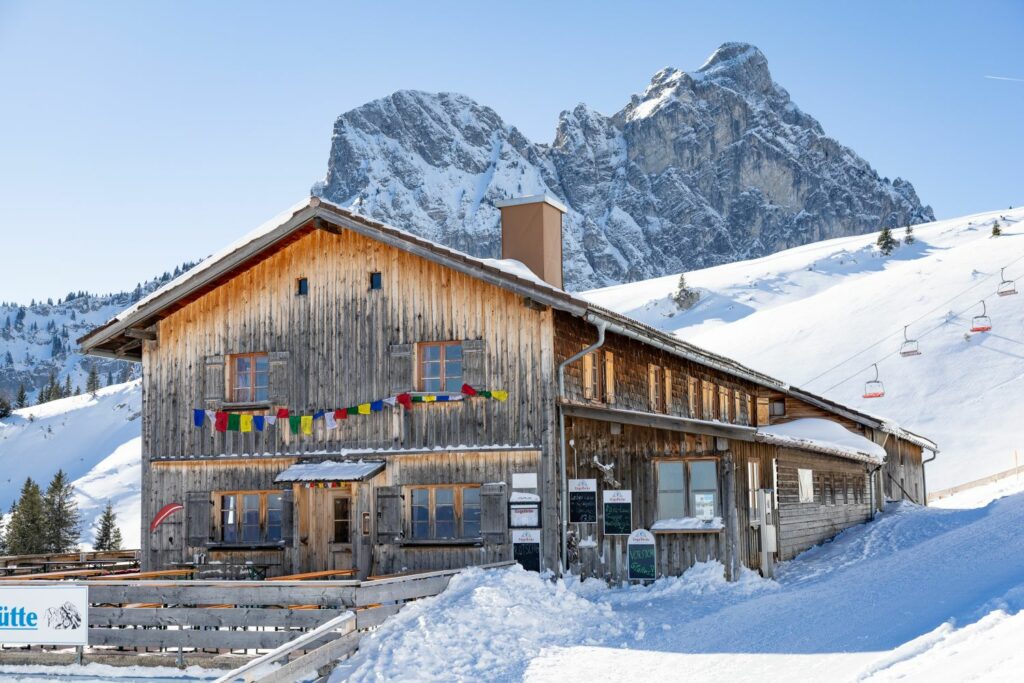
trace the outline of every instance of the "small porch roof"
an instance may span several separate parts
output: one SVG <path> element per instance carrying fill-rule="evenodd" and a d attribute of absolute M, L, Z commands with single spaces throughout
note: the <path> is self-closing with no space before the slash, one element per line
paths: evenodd
<path fill-rule="evenodd" d="M 327 461 L 312 463 L 300 463 L 292 465 L 276 476 L 275 483 L 326 481 L 346 482 L 367 480 L 384 470 L 386 465 L 384 461 Z"/>

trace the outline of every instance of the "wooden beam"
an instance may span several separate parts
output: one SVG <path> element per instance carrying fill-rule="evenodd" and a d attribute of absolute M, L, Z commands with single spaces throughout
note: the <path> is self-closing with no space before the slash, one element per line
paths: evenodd
<path fill-rule="evenodd" d="M 748 442 L 754 441 L 755 428 L 741 425 L 734 425 L 661 414 L 571 403 L 561 403 L 561 409 L 569 416 L 607 422 L 614 422 L 695 434 L 700 434 Z"/>
<path fill-rule="evenodd" d="M 157 340 L 157 332 L 152 328 L 143 329 L 137 328 L 127 328 L 124 333 L 126 337 L 133 339 L 153 341 Z"/>

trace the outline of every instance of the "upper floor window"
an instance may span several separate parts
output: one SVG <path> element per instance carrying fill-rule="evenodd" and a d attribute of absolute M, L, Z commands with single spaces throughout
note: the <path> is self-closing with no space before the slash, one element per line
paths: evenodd
<path fill-rule="evenodd" d="M 302 278 L 298 278 L 296 282 L 296 294 L 302 296 L 308 295 L 308 279 L 304 277 Z"/>
<path fill-rule="evenodd" d="M 419 390 L 427 392 L 449 392 L 456 393 L 461 390 L 463 383 L 463 351 L 461 342 L 433 342 L 419 344 Z"/>
<path fill-rule="evenodd" d="M 665 401 L 666 395 L 665 386 L 665 370 L 660 366 L 653 364 L 649 364 L 648 368 L 649 410 L 653 412 L 666 412 L 666 405 Z"/>
<path fill-rule="evenodd" d="M 283 538 L 282 520 L 283 496 L 280 491 L 248 491 L 219 494 L 219 540 L 224 543 L 255 543 L 278 542 Z"/>
<path fill-rule="evenodd" d="M 418 540 L 473 538 L 479 537 L 481 532 L 480 520 L 481 514 L 480 487 L 474 485 L 415 487 L 411 489 L 410 502 L 410 514 L 411 537 Z"/>
<path fill-rule="evenodd" d="M 730 404 L 729 389 L 725 387 L 718 387 L 718 391 L 719 409 L 718 414 L 720 422 L 730 422 Z"/>
<path fill-rule="evenodd" d="M 786 412 L 785 400 L 772 400 L 769 405 L 769 416 L 774 417 L 785 416 Z"/>
<path fill-rule="evenodd" d="M 615 380 L 614 357 L 613 352 L 605 350 L 596 350 L 583 357 L 583 392 L 584 398 L 609 403 L 614 403 L 615 397 Z"/>
<path fill-rule="evenodd" d="M 269 396 L 268 387 L 269 363 L 267 353 L 253 353 L 251 354 L 238 354 L 230 357 L 231 380 L 230 385 L 230 400 L 234 402 L 258 402 L 267 401 Z"/>
<path fill-rule="evenodd" d="M 691 377 L 687 379 L 687 391 L 688 413 L 691 418 L 699 418 L 701 415 L 698 391 L 699 381 L 695 378 Z"/>

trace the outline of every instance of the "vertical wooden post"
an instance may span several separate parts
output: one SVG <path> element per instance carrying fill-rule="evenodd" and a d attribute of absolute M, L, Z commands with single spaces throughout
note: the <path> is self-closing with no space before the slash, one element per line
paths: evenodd
<path fill-rule="evenodd" d="M 724 453 L 721 461 L 723 469 L 723 501 L 722 506 L 723 520 L 725 527 L 726 543 L 725 552 L 726 578 L 730 581 L 738 580 L 740 568 L 738 515 L 737 514 L 735 458 L 731 450 Z"/>

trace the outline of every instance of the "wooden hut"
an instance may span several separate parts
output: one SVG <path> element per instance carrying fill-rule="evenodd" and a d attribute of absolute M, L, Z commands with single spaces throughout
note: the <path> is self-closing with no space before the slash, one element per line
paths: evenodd
<path fill-rule="evenodd" d="M 503 260 L 481 260 L 363 217 L 317 198 L 308 199 L 158 290 L 79 341 L 88 353 L 142 362 L 143 566 L 148 570 L 195 562 L 203 576 L 281 575 L 307 571 L 352 570 L 361 577 L 424 569 L 444 569 L 517 558 L 526 566 L 618 577 L 625 571 L 627 527 L 655 532 L 659 573 L 678 574 L 697 561 L 719 559 L 733 575 L 741 563 L 754 568 L 788 557 L 868 517 L 891 497 L 924 502 L 923 450 L 937 452 L 934 444 L 901 428 L 802 391 L 569 294 L 561 288 L 561 204 L 544 195 L 502 203 Z M 838 439 L 822 438 L 822 425 L 840 430 Z M 615 528 L 606 526 L 605 512 L 618 515 Z"/>

